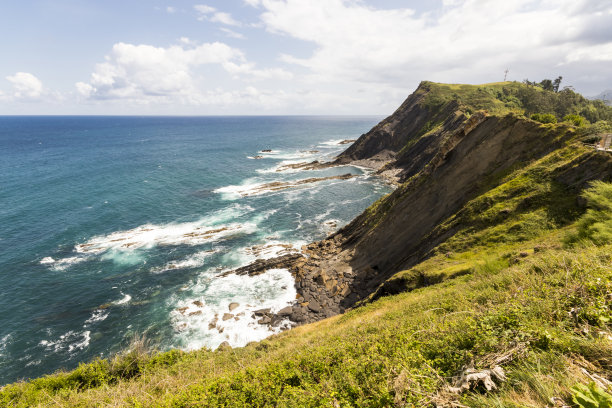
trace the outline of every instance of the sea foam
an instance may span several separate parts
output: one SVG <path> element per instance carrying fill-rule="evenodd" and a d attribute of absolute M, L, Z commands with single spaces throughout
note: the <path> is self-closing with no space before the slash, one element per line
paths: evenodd
<path fill-rule="evenodd" d="M 259 318 L 252 313 L 259 309 L 270 308 L 273 313 L 294 302 L 296 295 L 293 277 L 287 269 L 271 269 L 262 274 L 254 276 L 239 276 L 233 274 L 221 277 L 203 276 L 192 289 L 193 297 L 179 301 L 175 304 L 176 308 L 172 313 L 173 323 L 179 343 L 186 349 L 197 349 L 203 347 L 215 348 L 226 341 L 233 347 L 241 347 L 252 341 L 259 341 L 289 326 L 289 321 L 282 322 L 276 327 L 258 323 Z M 230 303 L 236 303 L 235 308 L 230 311 Z"/>

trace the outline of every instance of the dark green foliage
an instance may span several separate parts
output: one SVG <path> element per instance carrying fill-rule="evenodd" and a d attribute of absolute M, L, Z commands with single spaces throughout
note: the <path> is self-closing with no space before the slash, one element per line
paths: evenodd
<path fill-rule="evenodd" d="M 553 89 L 551 89 L 555 92 L 558 92 L 559 90 L 560 85 L 562 80 L 562 76 L 560 76 L 554 80 L 553 83 Z"/>
<path fill-rule="evenodd" d="M 595 181 L 589 189 L 585 191 L 583 195 L 587 200 L 589 210 L 582 216 L 578 222 L 577 232 L 568 236 L 566 241 L 569 245 L 578 242 L 592 242 L 598 245 L 604 245 L 612 242 L 612 183 L 607 183 L 599 181 Z"/>
<path fill-rule="evenodd" d="M 557 123 L 557 119 L 555 115 L 551 114 L 547 114 L 537 113 L 536 114 L 532 114 L 530 118 L 541 123 Z"/>
<path fill-rule="evenodd" d="M 601 120 L 612 120 L 612 107 L 607 106 L 601 101 L 596 100 L 592 101 L 588 100 L 581 95 L 573 91 L 572 87 L 566 87 L 562 90 L 557 92 L 553 89 L 548 90 L 544 89 L 540 86 L 534 86 L 530 81 L 527 86 L 523 86 L 518 89 L 516 96 L 525 110 L 525 114 L 530 115 L 534 113 L 554 113 L 559 120 L 567 115 L 576 114 L 581 116 L 590 122 L 595 122 Z"/>
<path fill-rule="evenodd" d="M 540 87 L 548 91 L 553 91 L 554 89 L 553 83 L 552 80 L 548 79 L 545 79 L 540 82 Z"/>

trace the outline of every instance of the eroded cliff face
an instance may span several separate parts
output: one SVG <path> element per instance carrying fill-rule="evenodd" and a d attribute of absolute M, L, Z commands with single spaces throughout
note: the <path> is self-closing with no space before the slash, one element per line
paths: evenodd
<path fill-rule="evenodd" d="M 381 271 L 386 275 L 411 266 L 421 259 L 434 247 L 444 240 L 445 236 L 433 236 L 429 234 L 435 226 L 461 209 L 466 202 L 477 195 L 485 187 L 485 183 L 496 173 L 501 173 L 517 164 L 530 162 L 555 150 L 571 139 L 572 135 L 568 128 L 545 130 L 539 124 L 510 115 L 504 117 L 488 116 L 484 113 L 478 113 L 465 120 L 456 128 L 446 128 L 437 136 L 438 144 L 431 143 L 425 151 L 414 150 L 415 162 L 395 163 L 394 165 L 403 169 L 402 175 L 408 180 L 394 192 L 379 203 L 376 211 L 367 211 L 339 232 L 344 238 L 345 245 L 355 251 L 351 264 L 355 270 Z"/>

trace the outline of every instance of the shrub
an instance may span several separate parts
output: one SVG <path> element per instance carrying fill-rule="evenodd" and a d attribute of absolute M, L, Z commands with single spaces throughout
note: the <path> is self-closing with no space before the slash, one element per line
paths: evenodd
<path fill-rule="evenodd" d="M 588 121 L 583 117 L 579 115 L 574 114 L 570 114 L 563 117 L 563 121 L 572 123 L 575 126 L 580 127 L 586 124 L 588 124 Z"/>
<path fill-rule="evenodd" d="M 541 123 L 557 123 L 557 119 L 555 115 L 551 114 L 545 114 L 537 113 L 531 115 L 531 119 L 537 121 Z"/>

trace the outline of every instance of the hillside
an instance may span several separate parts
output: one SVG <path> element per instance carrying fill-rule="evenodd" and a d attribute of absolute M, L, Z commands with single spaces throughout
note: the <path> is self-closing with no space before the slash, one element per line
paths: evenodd
<path fill-rule="evenodd" d="M 142 346 L 110 360 L 98 360 L 74 370 L 4 387 L 0 392 L 0 406 L 231 406 L 375 406 L 565 406 L 585 399 L 606 399 L 612 377 L 612 154 L 595 150 L 589 144 L 597 134 L 610 128 L 612 109 L 567 90 L 554 92 L 512 82 L 480 85 L 448 85 L 425 82 L 390 116 L 363 135 L 332 164 L 368 164 L 399 185 L 395 191 L 379 200 L 353 221 L 324 240 L 308 245 L 302 253 L 257 263 L 233 272 L 254 275 L 268 268 L 288 268 L 296 278 L 297 303 L 281 312 L 301 326 L 244 348 L 148 354 Z M 557 123 L 541 123 L 542 114 L 549 114 Z M 482 380 L 470 383 L 469 374 Z"/>

